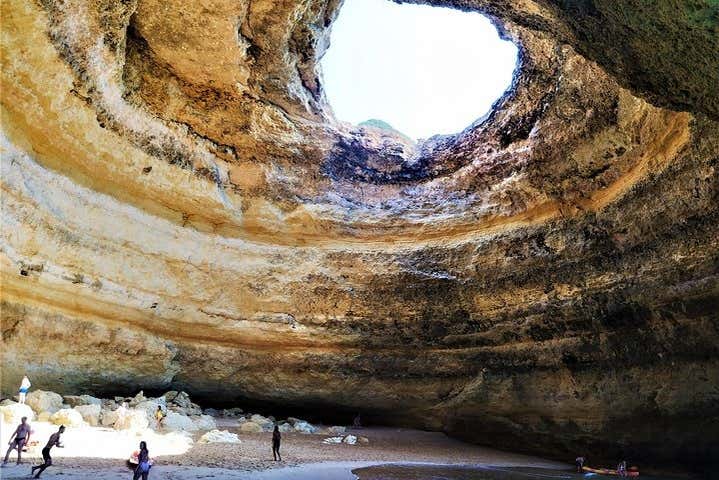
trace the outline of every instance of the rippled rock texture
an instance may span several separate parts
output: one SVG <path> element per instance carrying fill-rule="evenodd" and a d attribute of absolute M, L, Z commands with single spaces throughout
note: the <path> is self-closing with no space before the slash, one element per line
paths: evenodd
<path fill-rule="evenodd" d="M 485 12 L 521 50 L 514 84 L 490 115 L 455 136 L 434 137 L 416 146 L 379 130 L 337 123 L 326 102 L 318 60 L 328 47 L 329 29 L 342 3 L 336 0 L 279 1 L 271 0 L 7 0 L 2 3 L 2 387 L 10 393 L 25 371 L 37 387 L 71 393 L 175 388 L 218 401 L 265 401 L 289 407 L 359 410 L 376 419 L 437 429 L 481 443 L 554 455 L 581 451 L 667 462 L 717 459 L 719 431 L 719 102 L 719 13 L 716 1 L 646 2 L 627 0 L 479 0 L 426 2 Z"/>

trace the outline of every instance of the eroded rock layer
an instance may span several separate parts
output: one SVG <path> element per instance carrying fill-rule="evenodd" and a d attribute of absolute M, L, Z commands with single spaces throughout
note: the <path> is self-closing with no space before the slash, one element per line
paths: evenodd
<path fill-rule="evenodd" d="M 718 5 L 711 1 L 648 3 L 629 1 L 478 0 L 426 2 L 485 12 L 521 50 L 513 85 L 489 115 L 455 136 L 434 137 L 415 146 L 399 135 L 336 122 L 325 99 L 319 63 L 341 1 L 106 0 L 8 0 L 2 3 L 2 388 L 11 393 L 24 371 L 42 388 L 71 393 L 180 388 L 216 401 L 242 399 L 308 408 L 324 406 L 363 411 L 377 419 L 437 429 L 481 443 L 558 455 L 589 448 L 608 456 L 621 452 L 664 462 L 719 459 L 719 181 L 719 104 Z M 670 35 L 651 36 L 669 25 Z"/>

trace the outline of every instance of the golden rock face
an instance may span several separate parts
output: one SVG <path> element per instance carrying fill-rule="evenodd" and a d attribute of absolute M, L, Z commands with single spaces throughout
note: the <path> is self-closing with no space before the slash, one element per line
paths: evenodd
<path fill-rule="evenodd" d="M 719 118 L 714 91 L 701 90 L 711 79 L 711 56 L 687 77 L 683 65 L 694 57 L 661 62 L 664 43 L 658 38 L 655 53 L 627 15 L 631 1 L 591 2 L 614 37 L 600 37 L 584 11 L 551 1 L 475 1 L 465 5 L 486 12 L 522 50 L 513 85 L 489 116 L 457 135 L 432 138 L 416 146 L 383 131 L 336 122 L 324 96 L 318 59 L 327 47 L 329 29 L 341 5 L 336 1 L 41 1 L 8 0 L 2 3 L 2 389 L 10 393 L 24 372 L 45 389 L 77 393 L 176 388 L 219 401 L 269 401 L 286 406 L 360 410 L 381 420 L 443 430 L 471 440 L 554 455 L 590 446 L 611 453 L 621 445 L 644 456 L 671 461 L 670 454 L 692 448 L 699 460 L 716 454 L 709 434 L 698 435 L 697 425 L 718 434 L 719 426 L 703 421 L 717 414 L 719 366 L 718 196 Z M 679 19 L 708 29 L 702 16 L 687 14 Z M 663 25 L 664 6 L 644 20 Z"/>

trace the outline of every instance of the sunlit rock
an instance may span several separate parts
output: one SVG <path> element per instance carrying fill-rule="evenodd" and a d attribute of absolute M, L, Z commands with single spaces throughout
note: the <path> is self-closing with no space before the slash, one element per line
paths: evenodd
<path fill-rule="evenodd" d="M 170 431 L 180 431 L 193 432 L 198 430 L 198 425 L 189 417 L 169 410 L 162 424 L 162 429 Z"/>
<path fill-rule="evenodd" d="M 143 410 L 121 408 L 116 411 L 117 415 L 117 418 L 113 424 L 114 429 L 119 430 L 126 430 L 139 431 L 145 429 L 149 426 L 149 421 L 146 412 Z"/>
<path fill-rule="evenodd" d="M 81 414 L 83 420 L 91 426 L 97 426 L 100 422 L 101 406 L 98 404 L 87 404 L 83 405 L 74 406 L 74 410 Z"/>
<path fill-rule="evenodd" d="M 26 404 L 32 408 L 36 413 L 47 412 L 54 413 L 62 408 L 63 404 L 63 399 L 59 394 L 50 391 L 34 390 L 27 394 L 26 400 Z"/>
<path fill-rule="evenodd" d="M 63 425 L 67 427 L 78 427 L 83 425 L 84 421 L 83 416 L 80 411 L 73 409 L 63 408 L 52 414 L 49 418 L 50 422 L 56 425 Z"/>
<path fill-rule="evenodd" d="M 247 422 L 242 423 L 239 428 L 241 432 L 246 433 L 258 433 L 263 431 L 263 427 L 260 425 L 256 423 L 251 421 L 247 421 Z"/>
<path fill-rule="evenodd" d="M 221 430 L 212 430 L 202 435 L 198 442 L 201 443 L 242 443 L 237 435 L 237 434 L 228 432 L 227 430 L 219 431 Z"/>
<path fill-rule="evenodd" d="M 8 424 L 7 428 L 14 428 L 15 425 L 20 423 L 22 418 L 26 417 L 28 422 L 33 420 L 36 417 L 33 411 L 27 404 L 9 403 L 4 405 L 0 406 L 0 418 L 4 423 Z"/>

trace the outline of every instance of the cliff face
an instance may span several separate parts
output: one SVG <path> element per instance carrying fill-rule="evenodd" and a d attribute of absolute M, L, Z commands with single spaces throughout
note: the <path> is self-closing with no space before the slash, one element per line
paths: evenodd
<path fill-rule="evenodd" d="M 365 411 L 380 419 L 436 429 L 477 442 L 560 455 L 588 448 L 611 455 L 620 450 L 644 459 L 718 459 L 719 417 L 719 61 L 719 8 L 714 1 L 676 2 L 522 0 L 432 1 L 486 13 L 520 47 L 521 58 L 513 85 L 488 118 L 455 136 L 435 137 L 415 147 L 399 135 L 337 123 L 325 101 L 319 64 L 340 1 L 105 0 L 7 0 L 2 3 L 2 388 L 10 393 L 25 371 L 41 387 L 66 392 L 177 388 L 221 400 L 246 399 L 309 408 L 322 406 Z"/>

